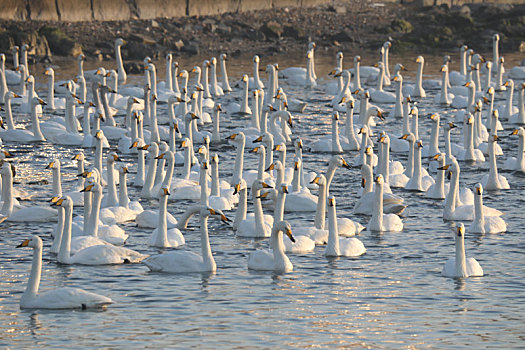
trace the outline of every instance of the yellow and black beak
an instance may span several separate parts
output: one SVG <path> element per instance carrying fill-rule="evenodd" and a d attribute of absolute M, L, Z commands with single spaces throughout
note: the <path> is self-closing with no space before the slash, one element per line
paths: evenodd
<path fill-rule="evenodd" d="M 20 244 L 17 246 L 16 247 L 16 248 L 27 247 L 30 241 L 31 240 L 27 239 L 25 240 Z"/>

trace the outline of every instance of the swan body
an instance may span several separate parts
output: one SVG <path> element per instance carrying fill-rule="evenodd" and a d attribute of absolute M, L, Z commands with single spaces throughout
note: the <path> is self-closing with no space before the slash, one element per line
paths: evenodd
<path fill-rule="evenodd" d="M 381 232 L 385 231 L 394 232 L 399 232 L 403 230 L 403 224 L 400 218 L 395 214 L 383 214 L 383 185 L 384 181 L 382 175 L 378 175 L 375 179 L 375 194 L 374 209 L 370 220 L 366 228 L 370 231 L 376 231 Z"/>
<path fill-rule="evenodd" d="M 475 185 L 475 197 L 474 202 L 475 210 L 475 214 L 473 222 L 469 225 L 469 232 L 476 233 L 486 234 L 487 233 L 501 233 L 507 231 L 507 226 L 504 220 L 499 216 L 485 216 L 482 209 L 483 205 L 483 186 L 479 183 Z"/>
<path fill-rule="evenodd" d="M 215 272 L 217 267 L 210 246 L 208 232 L 208 220 L 209 216 L 219 217 L 221 221 L 227 222 L 228 220 L 221 211 L 204 206 L 200 206 L 201 254 L 195 252 L 178 250 L 151 256 L 142 262 L 152 271 L 174 273 Z"/>
<path fill-rule="evenodd" d="M 23 309 L 76 309 L 101 308 L 114 302 L 110 298 L 77 288 L 65 287 L 47 291 L 43 293 L 38 293 L 41 275 L 42 263 L 42 250 L 43 246 L 42 241 L 38 236 L 35 236 L 22 242 L 18 247 L 29 247 L 33 248 L 33 261 L 29 280 L 26 289 L 21 298 L 19 306 Z"/>
<path fill-rule="evenodd" d="M 366 251 L 366 249 L 361 241 L 354 237 L 339 237 L 338 227 L 335 204 L 335 199 L 332 195 L 328 200 L 328 210 L 329 230 L 328 241 L 325 250 L 325 256 L 349 256 L 353 257 L 363 255 Z"/>
<path fill-rule="evenodd" d="M 484 275 L 483 270 L 478 262 L 473 258 L 469 258 L 467 259 L 465 255 L 464 238 L 465 229 L 463 223 L 459 223 L 456 227 L 455 238 L 456 253 L 454 258 L 450 258 L 445 264 L 442 271 L 442 275 L 446 277 L 456 278 L 479 277 Z"/>
<path fill-rule="evenodd" d="M 262 271 L 273 271 L 279 273 L 284 273 L 293 271 L 293 266 L 289 259 L 285 254 L 283 240 L 283 232 L 293 242 L 295 239 L 292 234 L 291 225 L 285 221 L 280 221 L 278 222 L 274 222 L 271 235 L 271 249 L 263 250 L 257 250 L 250 253 L 248 260 L 248 269 Z"/>

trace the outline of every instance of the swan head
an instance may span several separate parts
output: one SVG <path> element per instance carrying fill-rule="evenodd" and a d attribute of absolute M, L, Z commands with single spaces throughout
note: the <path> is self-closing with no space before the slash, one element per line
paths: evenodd
<path fill-rule="evenodd" d="M 498 62 L 498 63 L 503 64 L 504 62 L 504 57 L 502 56 L 500 56 Z"/>
<path fill-rule="evenodd" d="M 73 202 L 70 196 L 65 196 L 55 200 L 57 201 L 52 200 L 51 205 L 52 206 L 58 206 L 66 208 L 72 208 L 73 206 Z"/>
<path fill-rule="evenodd" d="M 472 125 L 474 123 L 474 119 L 471 113 L 470 112 L 465 114 L 464 122 L 468 125 Z"/>
<path fill-rule="evenodd" d="M 417 63 L 421 65 L 425 64 L 424 63 L 424 57 L 422 56 L 418 56 L 415 61 Z"/>
<path fill-rule="evenodd" d="M 368 127 L 365 125 L 364 125 L 359 129 L 358 134 L 367 135 L 368 133 Z"/>
<path fill-rule="evenodd" d="M 360 62 L 361 61 L 361 57 L 358 55 L 354 57 L 354 63 Z"/>
<path fill-rule="evenodd" d="M 334 165 L 343 167 L 349 169 L 350 169 L 350 166 L 341 155 L 334 155 L 330 160 L 330 165 Z"/>
<path fill-rule="evenodd" d="M 60 161 L 58 159 L 54 159 L 44 168 L 47 169 L 60 169 Z"/>
<path fill-rule="evenodd" d="M 94 137 L 98 140 L 102 140 L 104 138 L 104 134 L 103 130 L 100 130 L 100 129 L 96 131 Z"/>
<path fill-rule="evenodd" d="M 448 63 L 452 62 L 451 61 L 451 57 L 449 55 L 445 55 L 443 60 L 443 64 L 448 66 Z"/>
<path fill-rule="evenodd" d="M 108 162 L 115 163 L 113 162 L 121 161 L 121 160 L 117 154 L 116 152 L 112 152 L 108 154 Z"/>
<path fill-rule="evenodd" d="M 310 42 L 308 46 L 308 49 L 311 50 L 316 48 L 317 46 L 315 42 Z"/>
<path fill-rule="evenodd" d="M 336 55 L 336 57 L 339 61 L 339 59 L 343 59 L 344 55 L 343 57 L 343 52 L 339 51 Z"/>
<path fill-rule="evenodd" d="M 12 91 L 7 91 L 5 95 L 5 99 L 20 98 L 22 98 L 22 96 L 17 94 Z"/>
<path fill-rule="evenodd" d="M 283 166 L 281 162 L 278 160 L 269 165 L 271 166 L 269 166 L 265 171 L 276 170 L 278 171 L 283 170 Z"/>
<path fill-rule="evenodd" d="M 216 209 L 209 207 L 205 208 L 204 207 L 201 211 L 201 215 L 204 216 L 213 216 L 218 218 L 222 221 L 227 223 L 228 222 L 230 221 L 221 210 Z"/>
<path fill-rule="evenodd" d="M 334 196 L 332 195 L 330 196 L 329 196 L 327 201 L 328 206 L 333 207 L 336 205 L 336 200 Z"/>
<path fill-rule="evenodd" d="M 53 68 L 49 67 L 47 67 L 44 72 L 44 75 L 49 76 L 54 76 L 54 72 Z"/>
<path fill-rule="evenodd" d="M 512 79 L 508 79 L 510 80 L 507 80 L 504 84 L 505 87 L 509 87 L 513 88 L 514 86 L 514 81 Z"/>
<path fill-rule="evenodd" d="M 162 186 L 159 190 L 158 196 L 160 197 L 164 196 L 168 196 L 170 195 L 169 188 L 166 186 Z"/>
<path fill-rule="evenodd" d="M 225 138 L 227 139 L 225 140 L 233 140 L 234 142 L 239 144 L 244 142 L 245 140 L 245 136 L 243 132 L 237 132 L 239 133 L 234 133 Z"/>
<path fill-rule="evenodd" d="M 336 110 L 332 115 L 332 120 L 337 121 L 340 119 L 339 114 Z"/>
<path fill-rule="evenodd" d="M 385 144 L 389 144 L 390 140 L 390 139 L 387 133 L 383 131 L 379 134 L 378 142 Z"/>
<path fill-rule="evenodd" d="M 298 157 L 294 157 L 294 170 L 299 170 L 302 164 L 302 160 Z"/>
<path fill-rule="evenodd" d="M 241 190 L 243 190 L 247 189 L 247 185 L 245 180 L 243 179 L 241 179 L 240 182 L 234 185 L 234 190 L 233 194 L 236 195 L 234 194 L 240 193 Z"/>
<path fill-rule="evenodd" d="M 376 176 L 374 180 L 375 183 L 379 185 L 383 185 L 384 181 L 384 179 L 382 175 L 381 174 L 377 176 Z"/>
<path fill-rule="evenodd" d="M 404 82 L 403 81 L 402 75 L 398 73 L 398 74 L 395 75 L 393 79 L 393 81 L 400 83 Z"/>
<path fill-rule="evenodd" d="M 17 246 L 16 247 L 16 248 L 29 247 L 38 249 L 42 249 L 43 245 L 41 238 L 35 235 L 33 235 L 31 239 L 27 239 Z"/>
<path fill-rule="evenodd" d="M 249 153 L 262 154 L 266 153 L 265 152 L 265 148 L 264 145 L 259 145 L 261 146 L 258 146 L 249 151 Z"/>
<path fill-rule="evenodd" d="M 473 49 L 468 49 L 467 53 L 471 56 L 473 56 L 475 52 Z"/>
<path fill-rule="evenodd" d="M 302 150 L 303 148 L 303 143 L 301 138 L 297 138 L 295 142 L 295 146 L 297 150 Z"/>
<path fill-rule="evenodd" d="M 492 38 L 494 42 L 496 42 L 500 40 L 500 38 L 499 34 L 495 33 L 497 34 L 494 34 Z"/>
<path fill-rule="evenodd" d="M 521 127 L 514 129 L 511 133 L 510 135 L 516 135 L 523 136 L 525 135 L 525 131 L 524 131 L 523 127 Z"/>
<path fill-rule="evenodd" d="M 365 149 L 364 152 L 367 156 L 371 156 L 373 154 L 373 150 L 372 146 L 368 145 Z"/>
<path fill-rule="evenodd" d="M 488 141 L 492 143 L 496 143 L 501 140 L 500 139 L 498 136 L 499 135 L 497 135 L 493 134 L 495 135 L 490 135 L 489 139 Z"/>
<path fill-rule="evenodd" d="M 414 144 L 414 148 L 417 149 L 421 149 L 423 148 L 423 144 L 422 140 L 417 140 Z"/>
<path fill-rule="evenodd" d="M 319 174 L 309 183 L 313 184 L 322 185 L 326 185 L 326 178 L 323 174 Z"/>
<path fill-rule="evenodd" d="M 210 60 L 211 65 L 216 66 L 217 62 L 217 59 L 214 57 L 213 56 Z"/>
<path fill-rule="evenodd" d="M 273 151 L 275 151 L 282 152 L 282 153 L 286 152 L 286 145 L 284 143 L 280 143 L 280 144 L 275 145 L 273 149 Z"/>
<path fill-rule="evenodd" d="M 434 113 L 430 115 L 430 119 L 436 123 L 438 123 L 439 124 L 440 119 L 440 115 L 438 113 Z"/>
<path fill-rule="evenodd" d="M 121 163 L 120 165 L 119 163 L 118 170 L 120 174 L 128 174 L 129 172 L 128 165 L 123 163 Z"/>
<path fill-rule="evenodd" d="M 255 55 L 253 58 L 253 62 L 255 63 L 259 63 L 260 59 L 258 55 Z"/>
<path fill-rule="evenodd" d="M 115 41 L 115 46 L 119 47 L 120 46 L 125 45 L 127 43 L 124 39 L 120 38 L 117 38 Z"/>
<path fill-rule="evenodd" d="M 35 97 L 30 101 L 32 102 L 31 104 L 32 106 L 39 105 L 37 104 L 44 106 L 48 104 L 45 101 L 40 98 L 36 97 Z"/>
<path fill-rule="evenodd" d="M 22 76 L 24 74 L 25 70 L 25 66 L 21 65 L 20 65 L 16 67 L 15 70 L 16 71 L 21 72 Z"/>
<path fill-rule="evenodd" d="M 220 55 L 220 60 L 222 61 L 226 61 L 228 60 L 227 56 L 228 55 L 224 53 Z"/>
<path fill-rule="evenodd" d="M 191 73 L 195 73 L 200 74 L 201 72 L 201 68 L 198 66 L 194 66 L 191 71 Z"/>
<path fill-rule="evenodd" d="M 188 78 L 189 74 L 188 71 L 184 70 L 183 70 L 179 72 L 178 77 Z"/>
<path fill-rule="evenodd" d="M 187 148 L 191 147 L 191 142 L 188 138 L 184 138 L 181 143 L 181 148 Z"/>
<path fill-rule="evenodd" d="M 464 224 L 462 223 L 458 223 L 456 226 L 456 230 L 455 235 L 457 239 L 464 239 L 465 229 Z"/>
<path fill-rule="evenodd" d="M 483 187 L 481 183 L 476 183 L 474 187 L 475 191 L 475 194 L 479 195 L 480 197 L 483 193 Z"/>
<path fill-rule="evenodd" d="M 291 242 L 295 243 L 295 239 L 292 233 L 291 225 L 286 221 L 281 221 L 274 224 L 276 229 L 279 231 L 283 232 L 290 240 Z"/>

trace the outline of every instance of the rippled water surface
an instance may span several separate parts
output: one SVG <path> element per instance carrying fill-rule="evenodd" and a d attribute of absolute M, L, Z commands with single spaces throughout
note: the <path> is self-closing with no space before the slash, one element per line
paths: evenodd
<path fill-rule="evenodd" d="M 8 348 L 140 348 L 144 347 L 197 348 L 297 348 L 318 347 L 379 348 L 524 348 L 524 314 L 523 203 L 524 177 L 503 171 L 512 186 L 509 191 L 485 192 L 484 204 L 503 210 L 509 232 L 495 235 L 465 234 L 466 253 L 479 261 L 485 272 L 483 277 L 457 280 L 441 277 L 441 270 L 445 261 L 454 255 L 453 223 L 442 220 L 442 202 L 424 198 L 422 194 L 396 189 L 409 205 L 404 214 L 404 231 L 399 233 L 361 233 L 360 237 L 367 249 L 366 255 L 356 258 L 325 259 L 323 246 L 318 246 L 313 254 L 289 255 L 294 267 L 294 272 L 282 275 L 248 271 L 247 256 L 255 248 L 267 246 L 268 240 L 256 241 L 238 238 L 230 227 L 210 219 L 210 238 L 218 269 L 216 274 L 175 275 L 152 273 L 143 265 L 99 266 L 59 266 L 49 251 L 53 224 L 12 224 L 4 222 L 0 226 L 0 346 Z M 18 303 L 27 281 L 32 255 L 30 249 L 13 249 L 30 234 L 38 234 L 44 241 L 42 291 L 63 286 L 79 287 L 111 297 L 115 303 L 102 312 L 20 310 Z M 36 182 L 45 178 L 51 183 L 50 171 L 44 169 L 52 156 L 61 159 L 64 192 L 74 185 L 76 166 L 69 160 L 77 150 L 44 143 L 34 145 L 4 144 L 16 155 L 17 185 L 36 193 L 41 205 L 51 195 L 51 185 Z M 282 84 L 290 94 L 310 102 L 304 113 L 295 115 L 294 135 L 301 136 L 305 144 L 330 131 L 330 98 L 319 89 L 308 92 Z M 330 192 L 337 197 L 338 216 L 351 218 L 366 225 L 368 217 L 351 215 L 360 181 L 360 168 L 337 170 Z M 160 252 L 147 244 L 151 230 L 127 224 L 122 226 L 130 236 L 126 246 L 147 254 Z M 429 112 L 441 112 L 443 122 L 454 110 L 432 106 L 428 97 L 419 102 L 421 138 L 428 143 L 430 131 Z M 461 164 L 461 185 L 472 187 L 488 170 L 488 162 L 478 164 Z M 234 159 L 234 147 L 223 144 L 219 149 L 221 177 L 229 179 Z M 324 173 L 330 154 L 304 154 L 305 169 Z M 499 161 L 517 153 L 517 138 L 508 136 L 510 129 L 500 133 L 505 154 Z M 196 220 L 185 233 L 187 245 L 183 249 L 201 250 Z M 318 54 L 318 76 L 326 80 L 333 63 L 333 56 Z M 251 70 L 249 58 L 243 61 L 233 60 L 230 73 L 232 80 Z M 243 120 L 223 115 L 221 122 L 222 134 L 242 124 Z M 387 119 L 381 128 L 393 135 L 401 133 L 400 120 Z M 292 226 L 313 220 L 313 213 L 286 215 Z M 425 72 L 431 75 L 438 71 L 441 57 L 429 57 Z M 304 58 L 274 57 L 262 63 L 280 62 L 282 68 Z M 169 211 L 177 218 L 190 202 L 169 203 Z M 414 72 L 413 55 L 391 58 L 391 64 L 401 59 Z M 256 169 L 256 157 L 246 152 L 245 168 Z M 507 56 L 508 68 L 523 58 L 516 54 Z M 156 207 L 156 201 L 141 201 L 145 208 Z M 26 125 L 28 117 L 16 114 L 17 121 Z M 75 66 L 70 62 L 62 72 L 75 72 Z M 130 197 L 138 198 L 137 189 L 129 187 Z M 392 154 L 397 159 L 405 161 L 406 155 Z M 349 162 L 354 158 L 354 153 L 344 155 Z M 131 82 L 140 83 L 140 77 L 131 77 Z M 161 104 L 159 113 L 166 113 L 166 106 Z M 460 140 L 460 132 L 454 132 L 453 139 Z M 125 161 L 133 161 L 129 156 L 122 156 Z M 94 157 L 87 151 L 89 162 Z M 234 211 L 226 214 L 233 219 Z M 190 68 L 191 61 L 182 66 Z M 504 95 L 498 95 L 499 104 Z"/>

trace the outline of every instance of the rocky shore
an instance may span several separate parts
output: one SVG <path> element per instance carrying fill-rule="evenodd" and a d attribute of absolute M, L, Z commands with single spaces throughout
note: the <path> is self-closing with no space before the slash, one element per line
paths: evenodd
<path fill-rule="evenodd" d="M 38 61 L 51 61 L 54 56 L 74 56 L 82 52 L 90 59 L 105 60 L 113 58 L 113 43 L 115 38 L 122 37 L 129 42 L 123 48 L 123 56 L 130 60 L 142 60 L 147 53 L 157 59 L 170 51 L 177 56 L 225 52 L 234 56 L 245 52 L 256 53 L 262 56 L 278 53 L 301 52 L 309 41 L 315 41 L 322 50 L 342 50 L 376 48 L 389 37 L 395 42 L 394 50 L 416 50 L 424 52 L 454 48 L 465 43 L 479 50 L 489 50 L 491 43 L 490 37 L 497 32 L 501 37 L 501 47 L 508 51 L 525 50 L 525 5 L 493 4 L 472 4 L 451 8 L 447 6 L 419 7 L 387 2 L 354 1 L 336 5 L 324 5 L 311 8 L 280 8 L 240 13 L 230 13 L 214 16 L 147 20 L 74 22 L 10 21 L 0 21 L 0 52 L 9 53 L 12 46 L 27 43 L 32 47 L 30 54 Z"/>

